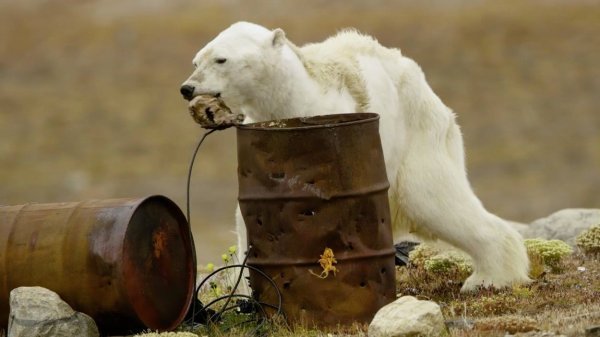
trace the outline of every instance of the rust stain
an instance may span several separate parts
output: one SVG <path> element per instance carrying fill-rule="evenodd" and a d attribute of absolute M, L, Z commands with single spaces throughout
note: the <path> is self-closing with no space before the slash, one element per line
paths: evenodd
<path fill-rule="evenodd" d="M 158 260 L 161 256 L 162 252 L 166 249 L 167 244 L 167 233 L 162 229 L 164 228 L 158 227 L 154 232 L 152 237 L 153 247 L 154 257 Z"/>

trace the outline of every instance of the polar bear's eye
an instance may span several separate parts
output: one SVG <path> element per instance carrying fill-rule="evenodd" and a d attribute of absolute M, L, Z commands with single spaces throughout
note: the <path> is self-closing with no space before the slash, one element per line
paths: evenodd
<path fill-rule="evenodd" d="M 228 60 L 225 58 L 216 58 L 215 61 L 218 64 L 223 64 Z"/>

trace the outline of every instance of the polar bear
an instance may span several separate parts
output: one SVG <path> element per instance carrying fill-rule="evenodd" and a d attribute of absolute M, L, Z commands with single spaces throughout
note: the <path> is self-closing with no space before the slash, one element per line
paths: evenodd
<path fill-rule="evenodd" d="M 352 30 L 345 30 L 322 42 L 298 47 L 288 40 L 281 29 L 270 30 L 254 23 L 238 22 L 226 29 L 199 51 L 193 59 L 194 71 L 181 87 L 180 92 L 188 101 L 199 95 L 211 95 L 222 98 L 232 111 L 244 115 L 249 122 L 305 116 L 365 111 L 380 113 L 380 133 L 390 188 L 389 195 L 395 241 L 409 231 L 427 239 L 439 239 L 467 253 L 474 261 L 474 271 L 463 284 L 462 292 L 484 287 L 501 287 L 528 282 L 529 261 L 522 237 L 510 223 L 488 212 L 474 193 L 467 178 L 462 137 L 455 115 L 430 88 L 421 69 L 413 60 L 402 55 L 400 50 L 382 47 L 375 39 Z M 237 207 L 237 228 L 240 247 L 246 247 L 246 229 Z"/>

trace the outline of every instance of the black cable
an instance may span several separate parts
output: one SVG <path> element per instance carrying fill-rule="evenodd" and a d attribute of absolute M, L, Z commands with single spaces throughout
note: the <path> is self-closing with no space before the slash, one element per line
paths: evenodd
<path fill-rule="evenodd" d="M 195 160 L 197 154 L 202 144 L 207 136 L 217 130 L 213 128 L 212 130 L 205 132 L 198 143 L 194 151 L 190 162 L 189 167 L 187 178 L 186 189 L 186 216 L 189 228 L 189 237 L 191 244 L 192 248 L 194 268 L 197 268 L 197 260 L 196 253 L 195 244 L 192 233 L 191 221 L 190 212 L 190 192 L 191 178 L 193 167 Z M 192 301 L 192 323 L 195 316 L 196 312 L 196 297 Z M 196 279 L 194 279 L 194 288 L 196 284 Z"/>
<path fill-rule="evenodd" d="M 195 296 L 197 297 L 199 292 L 202 287 L 211 277 L 220 272 L 227 269 L 236 268 L 242 268 L 243 273 L 243 267 L 254 271 L 258 273 L 270 282 L 273 287 L 276 291 L 278 296 L 277 314 L 280 315 L 282 314 L 282 294 L 273 279 L 261 270 L 253 266 L 247 265 L 235 264 L 237 265 L 230 265 L 221 267 L 217 269 L 204 278 L 204 279 L 199 285 L 196 290 Z M 208 304 L 204 307 L 206 308 L 215 303 L 218 302 L 217 300 L 213 300 Z M 224 299 L 220 297 L 219 301 Z"/>

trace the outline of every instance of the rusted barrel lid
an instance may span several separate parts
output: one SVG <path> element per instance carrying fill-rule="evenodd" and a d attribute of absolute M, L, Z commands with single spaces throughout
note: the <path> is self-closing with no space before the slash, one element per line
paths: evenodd
<path fill-rule="evenodd" d="M 175 328 L 181 323 L 187 312 L 193 296 L 196 275 L 195 254 L 193 247 L 191 234 L 186 220 L 183 214 L 176 204 L 167 198 L 158 196 L 154 196 L 143 200 L 132 215 L 123 241 L 122 274 L 125 291 L 138 318 L 146 326 L 152 329 L 163 330 L 171 330 Z"/>

